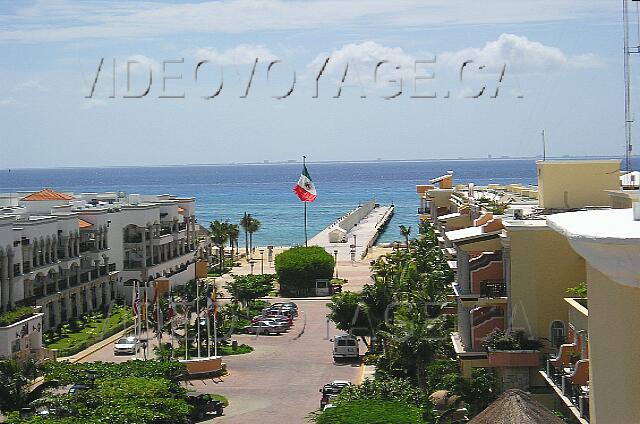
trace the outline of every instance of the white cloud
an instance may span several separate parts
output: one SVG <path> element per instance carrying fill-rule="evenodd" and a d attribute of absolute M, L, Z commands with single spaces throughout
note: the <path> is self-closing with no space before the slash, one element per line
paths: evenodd
<path fill-rule="evenodd" d="M 223 65 L 231 65 L 252 64 L 257 57 L 261 63 L 269 62 L 278 58 L 266 48 L 260 45 L 252 45 L 242 44 L 230 49 L 220 52 L 212 48 L 200 48 L 195 51 L 194 55 L 197 60 L 208 60 L 213 63 Z"/>
<path fill-rule="evenodd" d="M 571 69 L 601 67 L 604 63 L 594 54 L 583 54 L 572 56 L 568 56 L 559 48 L 545 45 L 539 42 L 529 40 L 527 37 L 510 34 L 502 34 L 496 40 L 487 42 L 482 48 L 467 48 L 459 51 L 442 53 L 437 57 L 440 63 L 459 69 L 465 61 L 472 60 L 477 66 L 485 65 L 486 69 L 492 71 L 506 64 L 509 71 L 522 74 L 545 73 Z"/>
<path fill-rule="evenodd" d="M 367 41 L 359 44 L 347 44 L 331 52 L 319 54 L 308 66 L 303 79 L 315 79 L 322 68 L 327 58 L 329 59 L 323 73 L 324 78 L 329 77 L 335 85 L 343 78 L 345 70 L 348 65 L 344 86 L 359 86 L 364 89 L 363 96 L 369 88 L 375 87 L 375 74 L 378 63 L 382 61 L 388 62 L 378 67 L 378 90 L 384 85 L 388 85 L 388 80 L 401 76 L 406 77 L 412 75 L 415 60 L 413 56 L 405 52 L 402 48 L 384 46 L 372 41 Z M 399 71 L 395 67 L 400 67 Z"/>
<path fill-rule="evenodd" d="M 0 99 L 0 107 L 5 107 L 13 105 L 17 103 L 16 99 L 12 97 L 10 97 L 6 98 Z"/>
<path fill-rule="evenodd" d="M 19 83 L 14 86 L 13 91 L 34 90 L 43 91 L 47 91 L 45 88 L 38 79 L 31 79 L 26 81 Z"/>
<path fill-rule="evenodd" d="M 442 0 L 320 0 L 298 1 L 272 0 L 250 0 L 210 1 L 174 4 L 155 2 L 136 3 L 120 1 L 106 2 L 91 1 L 79 3 L 66 0 L 41 0 L 28 7 L 20 8 L 13 14 L 0 15 L 0 42 L 56 42 L 83 39 L 159 36 L 180 33 L 236 33 L 273 30 L 343 27 L 431 27 L 448 25 L 502 24 L 572 20 L 583 18 L 617 19 L 617 10 L 602 0 L 537 0 L 532 8 L 531 2 L 507 0 L 460 1 Z"/>

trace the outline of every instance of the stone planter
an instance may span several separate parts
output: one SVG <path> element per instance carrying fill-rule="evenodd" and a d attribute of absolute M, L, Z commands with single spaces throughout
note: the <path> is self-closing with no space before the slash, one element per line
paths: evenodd
<path fill-rule="evenodd" d="M 536 350 L 515 350 L 511 351 L 490 349 L 488 353 L 488 358 L 489 366 L 494 367 L 538 367 L 541 359 L 541 352 Z"/>

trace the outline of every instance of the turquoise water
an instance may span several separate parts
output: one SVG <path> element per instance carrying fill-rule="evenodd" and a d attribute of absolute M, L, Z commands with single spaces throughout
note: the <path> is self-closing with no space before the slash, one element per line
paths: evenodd
<path fill-rule="evenodd" d="M 206 225 L 213 219 L 227 219 L 237 223 L 246 210 L 262 222 L 262 229 L 253 237 L 256 245 L 287 245 L 304 242 L 303 221 L 303 205 L 292 191 L 301 171 L 301 164 L 266 164 L 262 165 L 230 165 L 108 168 L 36 169 L 0 171 L 0 191 L 25 190 L 38 190 L 44 187 L 77 192 L 110 191 L 155 194 L 167 193 L 197 198 L 197 216 L 200 223 Z M 419 201 L 415 193 L 415 185 L 428 183 L 429 179 L 443 174 L 448 170 L 453 170 L 456 183 L 473 182 L 477 184 L 519 182 L 525 184 L 536 184 L 535 160 L 483 160 L 479 161 L 437 161 L 309 164 L 308 168 L 318 192 L 318 199 L 309 205 L 308 214 L 309 237 L 314 235 L 348 210 L 372 198 L 383 204 L 393 203 L 396 207 L 396 214 L 378 241 L 385 242 L 400 240 L 398 224 L 410 225 L 417 232 L 416 214 Z"/>

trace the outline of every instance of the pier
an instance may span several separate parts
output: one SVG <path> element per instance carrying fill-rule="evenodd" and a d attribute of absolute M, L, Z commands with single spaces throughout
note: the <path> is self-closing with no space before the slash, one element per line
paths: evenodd
<path fill-rule="evenodd" d="M 377 238 L 393 215 L 394 211 L 394 205 L 385 206 L 376 204 L 373 199 L 347 213 L 309 240 L 308 244 L 322 247 L 333 255 L 337 252 L 337 261 L 344 261 L 351 260 L 352 250 L 355 254 L 355 259 L 360 259 L 367 255 L 368 250 L 375 242 Z"/>

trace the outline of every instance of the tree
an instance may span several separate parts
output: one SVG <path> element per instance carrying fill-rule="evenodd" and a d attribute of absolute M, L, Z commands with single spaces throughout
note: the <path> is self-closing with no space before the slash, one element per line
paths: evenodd
<path fill-rule="evenodd" d="M 273 275 L 266 274 L 264 275 L 249 275 L 235 276 L 233 281 L 226 283 L 225 287 L 232 296 L 234 300 L 240 302 L 244 308 L 253 300 L 266 296 L 273 290 L 273 281 L 276 277 Z"/>
<path fill-rule="evenodd" d="M 409 239 L 411 231 L 411 226 L 407 227 L 405 225 L 401 225 L 399 226 L 401 237 L 402 235 L 405 239 L 406 245 L 406 249 L 409 250 Z"/>
<path fill-rule="evenodd" d="M 236 248 L 237 252 L 237 248 L 240 231 L 239 226 L 238 224 L 229 224 L 227 230 L 227 232 L 231 249 L 231 256 L 232 260 L 235 260 L 234 251 L 234 245 Z"/>
<path fill-rule="evenodd" d="M 21 364 L 14 360 L 0 361 L 0 410 L 5 411 L 18 410 L 28 403 L 29 395 L 29 386 L 31 381 L 35 376 L 35 371 L 33 368 L 33 362 L 29 363 Z"/>
<path fill-rule="evenodd" d="M 255 218 L 251 217 L 247 230 L 249 234 L 249 248 L 251 253 L 251 257 L 252 257 L 253 247 L 253 234 L 259 230 L 261 226 L 261 222 Z"/>
<path fill-rule="evenodd" d="M 349 292 L 343 292 L 332 295 L 331 303 L 326 304 L 331 312 L 326 316 L 335 323 L 337 329 L 347 332 L 353 332 L 357 336 L 371 336 L 372 332 L 370 323 L 368 319 L 367 314 L 360 302 L 361 300 L 359 293 Z"/>
<path fill-rule="evenodd" d="M 323 279 L 330 280 L 332 277 L 335 263 L 332 255 L 327 252 L 322 247 L 314 246 L 309 247 L 297 247 L 289 249 L 276 256 L 275 261 L 275 266 L 282 293 L 287 294 L 307 295 L 311 289 L 315 289 L 316 279 Z"/>
<path fill-rule="evenodd" d="M 212 241 L 218 248 L 220 259 L 220 272 L 223 273 L 224 271 L 224 246 L 226 242 L 229 238 L 229 225 L 230 225 L 228 221 L 223 222 L 216 220 L 211 222 L 210 227 L 211 237 Z"/>
<path fill-rule="evenodd" d="M 248 261 L 249 259 L 249 240 L 248 238 L 249 228 L 251 225 L 251 219 L 252 221 L 251 215 L 246 212 L 245 212 L 243 217 L 240 221 L 240 225 L 244 231 L 245 235 L 245 257 Z"/>

